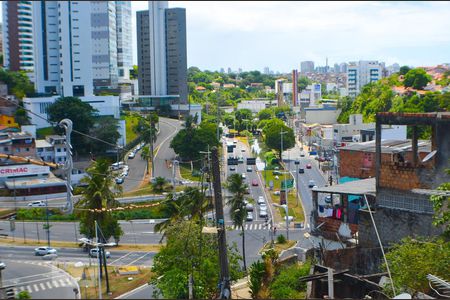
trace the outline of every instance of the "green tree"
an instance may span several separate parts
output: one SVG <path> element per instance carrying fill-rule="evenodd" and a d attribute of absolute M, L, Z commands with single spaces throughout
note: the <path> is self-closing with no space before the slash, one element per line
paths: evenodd
<path fill-rule="evenodd" d="M 19 125 L 25 125 L 30 124 L 30 121 L 25 109 L 18 107 L 16 111 L 14 116 L 16 121 Z"/>
<path fill-rule="evenodd" d="M 111 144 L 115 145 L 120 137 L 118 130 L 117 120 L 110 116 L 106 117 L 97 118 L 95 124 L 89 131 L 90 135 L 96 138 L 107 142 Z M 103 153 L 112 148 L 112 146 L 94 139 L 88 140 L 92 153 Z"/>
<path fill-rule="evenodd" d="M 66 118 L 70 119 L 73 123 L 73 129 L 85 134 L 88 134 L 95 123 L 95 114 L 98 112 L 88 103 L 84 102 L 80 99 L 76 97 L 59 97 L 53 104 L 48 107 L 48 115 L 50 121 L 57 123 Z M 83 136 L 76 133 L 72 135 L 72 145 L 78 150 L 82 152 L 87 142 Z M 58 133 L 63 133 L 63 129 L 58 126 L 54 127 Z"/>
<path fill-rule="evenodd" d="M 258 260 L 258 261 L 253 262 L 249 269 L 250 280 L 249 285 L 251 295 L 253 299 L 257 299 L 258 298 L 258 294 L 261 289 L 262 285 L 264 281 L 265 274 L 265 270 L 266 268 L 265 263 Z"/>
<path fill-rule="evenodd" d="M 295 136 L 292 128 L 287 127 L 281 120 L 273 119 L 266 124 L 263 130 L 265 143 L 268 148 L 276 150 L 281 158 L 281 147 L 283 146 L 283 152 L 295 146 Z M 281 132 L 287 132 L 283 136 L 283 145 L 281 143 Z"/>
<path fill-rule="evenodd" d="M 438 188 L 438 190 L 443 191 L 443 194 L 430 196 L 432 201 L 435 213 L 433 225 L 437 226 L 444 226 L 444 232 L 447 237 L 450 237 L 450 198 L 448 194 L 450 190 L 450 182 L 446 182 L 441 184 Z M 450 176 L 450 168 L 445 171 Z"/>
<path fill-rule="evenodd" d="M 119 202 L 115 198 L 119 195 L 111 190 L 114 181 L 114 177 L 111 171 L 107 160 L 99 159 L 91 164 L 87 171 L 88 176 L 82 180 L 87 186 L 84 190 L 80 199 L 76 206 L 78 210 L 78 215 L 80 222 L 80 233 L 91 239 L 95 236 L 95 229 L 94 222 L 96 220 L 103 234 L 102 238 L 104 242 L 108 241 L 113 236 L 117 244 L 123 232 L 117 220 L 112 215 L 112 213 L 107 209 L 119 206 Z M 121 191 L 121 187 L 115 187 Z"/>
<path fill-rule="evenodd" d="M 130 79 L 138 79 L 138 67 L 137 65 L 133 65 L 133 68 L 129 70 Z"/>
<path fill-rule="evenodd" d="M 152 183 L 152 190 L 157 193 L 160 193 L 164 191 L 164 188 L 167 182 L 165 178 L 163 177 L 157 176 Z"/>
<path fill-rule="evenodd" d="M 311 84 L 312 82 L 308 77 L 304 76 L 299 76 L 298 81 L 298 86 L 300 91 L 305 90 L 307 86 Z"/>
<path fill-rule="evenodd" d="M 228 190 L 232 195 L 232 196 L 227 203 L 230 207 L 230 214 L 233 224 L 237 227 L 241 227 L 242 245 L 243 261 L 244 267 L 244 271 L 247 272 L 246 258 L 245 251 L 245 233 L 244 226 L 246 219 L 247 213 L 246 209 L 246 205 L 244 201 L 245 197 L 245 193 L 248 186 L 244 181 L 241 174 L 236 173 L 227 177 L 226 186 Z"/>
<path fill-rule="evenodd" d="M 193 275 L 193 288 L 194 298 L 199 299 L 213 298 L 217 295 L 220 269 L 218 251 L 218 242 L 215 234 L 202 234 L 202 228 L 200 224 L 194 220 L 184 220 L 167 228 L 166 232 L 167 242 L 155 256 L 152 269 L 153 275 L 150 282 L 156 286 L 164 298 L 179 299 L 187 299 L 189 294 L 188 291 L 188 283 L 189 275 Z M 232 281 L 236 280 L 241 277 L 238 261 L 240 257 L 235 245 L 228 248 L 228 252 L 230 276 Z M 152 297 L 157 297 L 157 291 Z"/>
<path fill-rule="evenodd" d="M 427 72 L 423 69 L 418 68 L 408 71 L 406 74 L 403 82 L 405 87 L 412 87 L 415 89 L 422 90 L 432 79 L 432 77 L 426 73 Z"/>
<path fill-rule="evenodd" d="M 394 244 L 386 256 L 396 289 L 397 294 L 400 292 L 407 292 L 412 294 L 418 291 L 425 293 L 431 292 L 426 275 L 432 274 L 449 281 L 450 259 L 450 242 L 446 241 L 443 238 L 434 240 L 421 238 L 416 240 L 409 237 L 402 240 L 400 243 Z M 390 285 L 384 287 L 390 295 L 393 295 Z"/>
<path fill-rule="evenodd" d="M 260 121 L 270 119 L 274 117 L 274 113 L 272 109 L 267 108 L 262 110 L 258 113 L 258 117 Z"/>
<path fill-rule="evenodd" d="M 406 66 L 402 66 L 401 68 L 400 66 L 399 75 L 404 75 L 408 73 L 411 69 L 410 67 Z"/>
<path fill-rule="evenodd" d="M 282 267 L 278 270 L 278 274 L 271 283 L 269 287 L 271 298 L 276 299 L 304 299 L 306 296 L 306 282 L 300 282 L 298 278 L 309 275 L 310 269 L 310 264 L 311 263 L 307 262 L 303 264 L 295 264 L 290 266 Z"/>
<path fill-rule="evenodd" d="M 18 71 L 18 72 L 6 70 L 7 69 L 0 68 L 0 81 L 4 82 L 8 87 L 8 93 L 14 95 L 20 99 L 24 98 L 25 96 L 29 96 L 33 95 L 35 91 L 33 83 L 29 79 L 25 71 Z"/>
<path fill-rule="evenodd" d="M 150 155 L 144 155 L 147 161 L 147 165 L 148 167 L 148 160 L 153 158 L 153 145 L 157 138 L 157 131 L 156 126 L 159 122 L 159 116 L 153 112 L 145 117 L 141 116 L 135 129 L 135 131 L 141 134 L 142 138 L 145 143 L 150 145 L 150 150 L 146 154 Z M 149 174 L 149 168 L 147 167 L 147 174 Z"/>

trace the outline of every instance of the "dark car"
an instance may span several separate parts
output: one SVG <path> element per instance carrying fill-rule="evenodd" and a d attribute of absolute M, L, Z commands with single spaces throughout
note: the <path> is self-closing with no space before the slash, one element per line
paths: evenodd
<path fill-rule="evenodd" d="M 306 166 L 307 169 L 311 169 L 312 167 L 312 166 L 309 162 Z"/>
<path fill-rule="evenodd" d="M 305 170 L 303 168 L 299 168 L 299 172 L 300 174 L 305 173 Z"/>

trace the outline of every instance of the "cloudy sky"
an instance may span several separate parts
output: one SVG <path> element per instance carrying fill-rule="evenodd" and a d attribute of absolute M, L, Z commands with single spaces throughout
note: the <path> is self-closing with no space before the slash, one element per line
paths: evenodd
<path fill-rule="evenodd" d="M 187 20 L 188 66 L 196 66 L 202 69 L 217 70 L 230 67 L 234 70 L 241 68 L 245 70 L 262 70 L 267 66 L 272 70 L 285 72 L 299 67 L 300 61 L 313 60 L 318 65 L 325 65 L 326 56 L 330 64 L 358 60 L 380 60 L 389 65 L 395 62 L 415 66 L 450 63 L 450 2 L 420 2 L 416 1 L 374 2 L 327 2 L 235 1 L 231 2 L 169 1 L 169 7 L 185 7 L 187 12 Z M 132 20 L 135 29 L 135 11 L 148 9 L 148 1 L 132 1 Z M 133 33 L 134 59 L 136 63 L 136 29 Z"/>
<path fill-rule="evenodd" d="M 330 65 L 346 61 L 371 59 L 385 61 L 387 65 L 395 62 L 414 66 L 450 63 L 450 2 L 295 2 L 265 1 L 231 2 L 169 1 L 169 7 L 185 7 L 187 15 L 188 65 L 213 70 L 230 67 L 234 70 L 240 67 L 245 70 L 262 69 L 266 66 L 275 71 L 288 71 L 299 67 L 300 61 L 311 60 L 320 65 L 325 65 L 326 56 Z M 133 11 L 147 9 L 147 1 L 132 2 Z"/>

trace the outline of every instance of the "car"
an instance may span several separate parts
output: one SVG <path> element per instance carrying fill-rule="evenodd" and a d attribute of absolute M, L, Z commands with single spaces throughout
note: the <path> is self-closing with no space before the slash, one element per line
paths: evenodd
<path fill-rule="evenodd" d="M 122 184 L 124 182 L 124 178 L 122 177 L 116 177 L 115 179 L 115 183 L 118 184 Z"/>
<path fill-rule="evenodd" d="M 53 260 L 57 258 L 59 256 L 56 254 L 47 254 L 41 257 L 43 258 L 41 259 L 46 260 Z"/>
<path fill-rule="evenodd" d="M 312 166 L 309 162 L 307 165 L 306 163 L 306 168 L 309 169 L 313 168 L 312 167 Z"/>
<path fill-rule="evenodd" d="M 133 151 L 129 153 L 128 157 L 129 159 L 133 159 L 135 157 L 135 153 Z"/>
<path fill-rule="evenodd" d="M 113 170 L 117 170 L 123 168 L 125 165 L 123 161 L 121 161 L 119 162 L 114 163 L 111 165 L 111 169 Z"/>
<path fill-rule="evenodd" d="M 248 166 L 246 170 L 248 171 L 246 172 L 252 172 L 252 167 L 250 166 Z"/>
<path fill-rule="evenodd" d="M 120 177 L 124 177 L 128 176 L 129 173 L 127 169 L 125 172 L 125 170 L 121 173 Z"/>
<path fill-rule="evenodd" d="M 308 185 L 309 188 L 313 188 L 311 187 L 315 186 L 315 184 L 314 180 L 309 180 Z"/>
<path fill-rule="evenodd" d="M 32 207 L 45 207 L 46 205 L 44 201 L 34 201 L 27 204 L 29 205 L 27 206 Z"/>
<path fill-rule="evenodd" d="M 4 262 L 0 261 L 0 270 L 2 270 L 6 268 L 6 264 Z"/>
<path fill-rule="evenodd" d="M 299 168 L 299 174 L 301 174 L 305 173 L 305 170 L 303 168 Z"/>
<path fill-rule="evenodd" d="M 304 152 L 300 152 L 300 157 L 305 157 L 305 153 Z"/>
<path fill-rule="evenodd" d="M 253 211 L 254 208 L 252 204 L 251 203 L 247 203 L 246 206 L 246 210 L 249 211 Z"/>
<path fill-rule="evenodd" d="M 248 212 L 247 214 L 246 221 L 253 221 L 253 216 L 252 212 Z"/>
<path fill-rule="evenodd" d="M 237 144 L 237 140 L 233 140 L 233 144 Z"/>
<path fill-rule="evenodd" d="M 124 165 L 123 168 L 124 171 L 128 171 L 129 170 L 129 166 L 128 165 Z"/>
<path fill-rule="evenodd" d="M 245 149 L 241 149 L 241 152 L 245 152 Z"/>
<path fill-rule="evenodd" d="M 267 206 L 265 203 L 260 205 L 260 210 L 265 211 L 263 210 L 267 211 Z"/>
<path fill-rule="evenodd" d="M 267 210 L 260 210 L 259 215 L 261 217 L 267 217 L 268 215 Z"/>
<path fill-rule="evenodd" d="M 274 175 L 281 175 L 281 172 L 277 170 L 276 170 L 271 173 Z"/>
<path fill-rule="evenodd" d="M 37 256 L 43 256 L 49 254 L 57 254 L 57 250 L 51 247 L 39 247 L 34 249 L 36 257 Z"/>
<path fill-rule="evenodd" d="M 258 186 L 258 181 L 255 179 L 253 179 L 252 182 L 252 186 Z"/>
<path fill-rule="evenodd" d="M 237 169 L 233 166 L 232 166 L 228 169 L 231 171 L 235 171 Z"/>
<path fill-rule="evenodd" d="M 274 195 L 279 196 L 280 195 L 280 191 L 276 190 L 278 191 L 274 191 Z"/>
<path fill-rule="evenodd" d="M 244 158 L 242 156 L 238 158 L 238 163 L 243 163 L 244 162 Z"/>
<path fill-rule="evenodd" d="M 293 216 L 287 216 L 288 222 L 292 222 L 294 218 Z M 286 216 L 285 215 L 284 220 L 286 220 Z"/>
<path fill-rule="evenodd" d="M 265 202 L 264 197 L 263 196 L 259 196 L 257 202 L 259 205 L 266 203 Z"/>
<path fill-rule="evenodd" d="M 94 258 L 98 258 L 99 249 L 97 248 L 92 248 L 91 250 L 90 248 L 89 255 Z M 111 256 L 109 251 L 105 251 L 105 254 L 106 258 L 110 258 L 110 256 Z"/>
<path fill-rule="evenodd" d="M 319 186 L 315 185 L 311 188 L 314 189 L 319 188 L 317 187 Z"/>
<path fill-rule="evenodd" d="M 242 173 L 242 178 L 245 179 L 246 177 L 246 173 Z"/>

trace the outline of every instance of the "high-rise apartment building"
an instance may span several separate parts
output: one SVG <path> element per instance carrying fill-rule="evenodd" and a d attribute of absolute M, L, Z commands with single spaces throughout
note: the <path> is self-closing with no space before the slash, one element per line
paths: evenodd
<path fill-rule="evenodd" d="M 184 8 L 168 8 L 168 1 L 149 1 L 149 11 L 137 11 L 137 41 L 138 51 L 139 81 L 139 95 L 145 95 L 158 96 L 179 95 L 181 104 L 187 103 L 187 63 L 186 30 L 186 13 Z"/>
<path fill-rule="evenodd" d="M 34 54 L 35 64 L 35 83 L 38 93 L 51 93 L 66 96 L 87 96 L 96 94 L 104 90 L 117 90 L 119 77 L 118 62 L 118 37 L 124 34 L 124 27 L 121 27 L 122 33 L 118 35 L 116 8 L 122 6 L 113 1 L 35 1 L 33 5 Z"/>
<path fill-rule="evenodd" d="M 347 87 L 349 96 L 354 98 L 359 94 L 363 86 L 369 83 L 377 81 L 383 77 L 383 65 L 377 61 L 360 61 L 358 62 L 349 62 L 347 70 Z"/>
<path fill-rule="evenodd" d="M 123 79 L 128 80 L 130 76 L 129 77 L 129 72 L 133 65 L 132 33 L 131 22 L 131 1 L 115 1 L 116 11 L 116 23 L 117 45 L 117 64 L 118 70 L 119 82 Z"/>
<path fill-rule="evenodd" d="M 33 20 L 32 1 L 2 1 L 2 7 L 3 25 L 2 29 L 3 41 L 3 49 L 4 67 L 13 71 L 24 70 L 30 72 L 34 71 L 34 59 L 33 52 L 34 48 L 33 43 Z"/>
<path fill-rule="evenodd" d="M 302 61 L 300 65 L 300 72 L 304 74 L 306 73 L 310 73 L 314 72 L 314 62 L 312 61 Z"/>
<path fill-rule="evenodd" d="M 340 72 L 343 73 L 347 73 L 347 67 L 348 67 L 347 63 L 342 63 L 338 66 L 340 66 Z"/>

